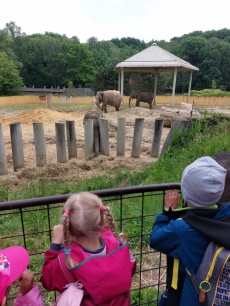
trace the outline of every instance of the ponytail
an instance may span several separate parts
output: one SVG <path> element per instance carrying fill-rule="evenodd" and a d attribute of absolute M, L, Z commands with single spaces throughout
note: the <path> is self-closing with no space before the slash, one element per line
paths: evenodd
<path fill-rule="evenodd" d="M 72 259 L 71 260 L 69 253 L 70 255 L 69 242 L 69 211 L 65 211 L 63 215 L 63 228 L 64 240 L 65 250 L 64 250 L 67 257 L 67 262 L 70 267 L 73 268 L 74 266 Z"/>
<path fill-rule="evenodd" d="M 106 206 L 105 208 L 104 206 L 104 212 L 107 217 L 108 223 L 109 221 L 109 226 L 113 235 L 119 240 L 120 238 L 118 233 L 116 229 L 115 221 L 114 220 L 110 209 L 108 209 L 110 208 Z"/>

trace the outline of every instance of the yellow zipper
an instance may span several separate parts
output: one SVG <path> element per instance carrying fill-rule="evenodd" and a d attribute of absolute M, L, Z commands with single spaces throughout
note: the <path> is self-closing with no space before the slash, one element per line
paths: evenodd
<path fill-rule="evenodd" d="M 208 272 L 206 276 L 206 277 L 205 281 L 206 279 L 207 283 L 212 275 L 214 268 L 216 260 L 216 259 L 218 255 L 223 249 L 225 247 L 221 247 L 216 250 L 218 251 L 216 251 L 214 256 L 210 267 Z"/>

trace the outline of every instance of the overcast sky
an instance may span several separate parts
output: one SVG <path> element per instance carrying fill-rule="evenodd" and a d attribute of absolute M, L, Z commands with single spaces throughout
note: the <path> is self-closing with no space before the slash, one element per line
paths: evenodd
<path fill-rule="evenodd" d="M 147 42 L 151 40 L 164 40 L 168 41 L 175 36 L 180 36 L 198 30 L 204 31 L 211 30 L 219 30 L 225 28 L 230 28 L 229 8 L 230 4 L 229 0 L 219 0 L 214 2 L 209 0 L 111 0 L 69 0 L 65 1 L 55 0 L 41 0 L 37 1 L 25 0 L 2 0 L 0 8 L 0 29 L 4 28 L 7 22 L 14 21 L 27 35 L 37 33 L 54 32 L 68 37 L 77 36 L 83 44 L 89 38 L 94 36 L 101 40 L 109 40 L 113 38 L 134 37 Z"/>

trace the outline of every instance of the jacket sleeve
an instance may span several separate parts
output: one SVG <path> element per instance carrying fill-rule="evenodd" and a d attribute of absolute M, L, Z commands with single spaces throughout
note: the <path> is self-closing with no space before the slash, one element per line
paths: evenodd
<path fill-rule="evenodd" d="M 45 260 L 44 264 L 42 268 L 42 275 L 40 279 L 42 285 L 46 290 L 51 291 L 55 291 L 55 290 L 61 293 L 64 291 L 64 286 L 67 285 L 67 280 L 66 280 L 60 265 L 59 263 L 58 256 L 62 250 L 62 249 L 61 245 L 59 245 L 51 243 L 51 245 L 50 249 L 45 252 Z"/>
<path fill-rule="evenodd" d="M 173 220 L 169 221 L 168 217 L 162 214 L 158 215 L 153 226 L 152 231 L 150 235 L 150 247 L 167 255 L 177 258 L 179 258 L 180 251 L 181 245 L 181 238 L 183 234 L 184 229 L 183 226 L 183 220 L 179 221 L 180 220 Z"/>
<path fill-rule="evenodd" d="M 27 294 L 23 296 L 21 295 L 18 296 L 14 303 L 14 306 L 44 306 L 42 295 L 40 290 L 38 286 L 39 285 L 35 285 Z"/>

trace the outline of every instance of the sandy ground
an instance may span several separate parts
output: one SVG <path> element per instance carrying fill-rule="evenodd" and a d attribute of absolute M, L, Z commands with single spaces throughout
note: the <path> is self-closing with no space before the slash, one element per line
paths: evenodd
<path fill-rule="evenodd" d="M 113 108 L 109 108 L 105 118 L 109 120 L 109 157 L 101 155 L 97 157 L 85 157 L 84 140 L 84 132 L 83 119 L 86 111 L 80 109 L 76 112 L 62 111 L 57 111 L 53 109 L 46 109 L 40 108 L 15 114 L 2 108 L 0 121 L 3 133 L 6 156 L 7 160 L 8 174 L 0 176 L 0 181 L 10 182 L 16 186 L 25 179 L 32 179 L 41 171 L 54 179 L 59 177 L 63 179 L 63 177 L 69 178 L 83 176 L 92 176 L 101 174 L 105 171 L 120 168 L 124 168 L 134 170 L 141 166 L 143 163 L 156 161 L 158 159 L 150 157 L 151 144 L 153 139 L 155 118 L 159 117 L 159 108 L 151 109 L 139 107 L 127 108 L 129 107 L 123 107 L 122 111 L 116 112 Z M 57 163 L 55 124 L 56 120 L 66 120 L 71 119 L 75 121 L 76 140 L 77 148 L 77 158 L 71 158 L 67 163 Z M 24 168 L 14 171 L 12 153 L 10 130 L 10 122 L 21 122 L 24 158 Z M 33 122 L 43 122 L 46 145 L 46 152 L 47 166 L 43 167 L 36 167 L 36 161 L 33 128 Z M 141 147 L 140 158 L 132 158 L 131 154 L 134 130 L 135 118 L 144 118 L 144 124 Z M 117 132 L 116 130 L 118 117 L 126 117 L 126 138 L 125 157 L 117 157 Z M 161 141 L 161 149 L 170 129 L 164 128 Z"/>
<path fill-rule="evenodd" d="M 103 175 L 104 172 L 119 168 L 129 169 L 133 172 L 147 162 L 154 162 L 158 159 L 150 157 L 150 151 L 154 133 L 154 127 L 155 119 L 160 116 L 160 107 L 156 107 L 152 109 L 141 107 L 133 107 L 129 108 L 124 106 L 118 113 L 110 107 L 106 116 L 109 122 L 109 157 L 101 155 L 97 157 L 85 157 L 84 140 L 84 131 L 83 120 L 86 110 L 79 109 L 79 111 L 72 112 L 70 111 L 57 111 L 53 109 L 46 109 L 40 108 L 15 114 L 6 109 L 2 108 L 0 115 L 0 122 L 2 125 L 5 149 L 7 160 L 8 174 L 0 176 L 0 182 L 9 183 L 16 186 L 23 182 L 28 182 L 32 179 L 37 177 L 41 172 L 51 179 L 81 177 L 91 177 L 97 175 Z M 67 163 L 57 163 L 55 125 L 55 121 L 60 120 L 65 120 L 70 119 L 75 121 L 76 138 L 77 148 L 77 158 L 71 158 Z M 14 171 L 11 145 L 10 128 L 9 124 L 13 122 L 21 122 L 23 143 L 24 159 L 25 164 L 24 168 Z M 47 165 L 43 167 L 36 167 L 36 162 L 34 141 L 33 128 L 33 122 L 43 122 L 46 144 L 46 153 Z M 140 158 L 132 158 L 131 155 L 135 118 L 144 118 L 144 124 L 141 147 Z M 125 157 L 117 157 L 117 134 L 116 130 L 118 117 L 126 117 L 126 142 Z M 170 128 L 164 128 L 161 140 L 161 149 L 169 132 Z M 230 110 L 212 107 L 209 112 L 218 112 L 230 114 Z"/>

